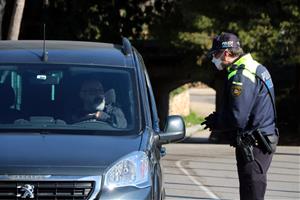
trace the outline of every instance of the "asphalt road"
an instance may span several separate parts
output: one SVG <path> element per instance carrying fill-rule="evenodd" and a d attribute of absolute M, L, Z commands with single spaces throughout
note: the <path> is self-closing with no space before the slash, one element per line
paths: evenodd
<path fill-rule="evenodd" d="M 163 159 L 163 163 L 165 179 L 166 195 L 166 200 L 176 200 L 213 199 L 230 199 L 234 200 L 239 199 L 238 179 L 236 169 L 236 164 L 234 156 L 234 149 L 226 145 L 221 145 L 194 143 L 180 143 L 176 144 L 166 144 L 167 154 Z M 275 155 L 268 174 L 268 184 L 265 199 L 270 199 L 287 200 L 291 199 L 300 200 L 300 158 L 299 147 L 289 147 L 279 146 Z"/>
<path fill-rule="evenodd" d="M 164 179 L 166 190 L 166 200 L 175 200 L 214 199 L 220 199 L 225 200 L 230 199 L 234 200 L 239 199 L 239 192 L 238 179 L 236 169 L 236 163 L 234 155 L 234 149 L 226 145 L 208 144 L 208 137 L 210 133 L 207 131 L 199 131 L 199 126 L 195 127 L 189 128 L 188 139 L 181 143 L 165 145 L 168 154 L 162 160 L 164 171 Z M 300 199 L 300 146 L 291 147 L 283 146 L 279 146 L 275 155 L 268 174 L 268 184 L 265 199 L 277 199 L 279 200 Z M 191 109 L 197 113 L 205 115 L 214 110 L 214 91 L 208 89 L 202 90 L 191 90 Z"/>

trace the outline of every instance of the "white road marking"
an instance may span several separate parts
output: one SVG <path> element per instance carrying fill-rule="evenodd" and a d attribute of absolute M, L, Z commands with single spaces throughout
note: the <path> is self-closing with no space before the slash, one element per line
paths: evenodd
<path fill-rule="evenodd" d="M 176 166 L 185 174 L 186 174 L 191 181 L 195 184 L 211 198 L 215 200 L 220 200 L 220 197 L 219 197 L 211 191 L 200 182 L 198 181 L 191 175 L 189 173 L 182 165 L 181 162 L 184 160 L 180 160 L 176 162 Z"/>

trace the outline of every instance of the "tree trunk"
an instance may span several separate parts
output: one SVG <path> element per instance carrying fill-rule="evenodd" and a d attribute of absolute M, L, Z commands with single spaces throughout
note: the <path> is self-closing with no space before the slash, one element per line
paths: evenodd
<path fill-rule="evenodd" d="M 0 40 L 2 40 L 2 25 L 3 17 L 5 10 L 6 0 L 0 0 Z"/>
<path fill-rule="evenodd" d="M 25 0 L 16 0 L 15 3 L 11 19 L 8 34 L 7 39 L 10 40 L 18 40 L 19 36 L 21 22 L 22 20 L 23 12 L 25 4 Z"/>

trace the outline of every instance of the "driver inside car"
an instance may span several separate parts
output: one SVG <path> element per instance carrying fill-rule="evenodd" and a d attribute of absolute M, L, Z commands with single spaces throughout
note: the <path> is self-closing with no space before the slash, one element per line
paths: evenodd
<path fill-rule="evenodd" d="M 90 79 L 83 82 L 80 88 L 79 96 L 82 102 L 82 107 L 77 110 L 76 114 L 72 116 L 73 123 L 84 121 L 101 121 L 106 122 L 114 127 L 119 128 L 126 128 L 127 124 L 127 121 L 123 112 L 120 108 L 115 105 L 115 94 L 113 89 L 109 90 L 108 92 L 104 93 L 104 88 L 100 81 L 94 79 Z"/>

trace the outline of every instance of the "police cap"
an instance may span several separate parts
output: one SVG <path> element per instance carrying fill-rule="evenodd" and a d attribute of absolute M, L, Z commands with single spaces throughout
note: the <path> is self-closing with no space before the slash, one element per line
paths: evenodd
<path fill-rule="evenodd" d="M 210 56 L 218 51 L 222 49 L 233 48 L 240 48 L 240 44 L 239 39 L 235 34 L 231 33 L 224 32 L 219 35 L 218 34 L 215 38 L 214 36 L 212 47 L 209 51 L 208 54 L 208 56 Z"/>

